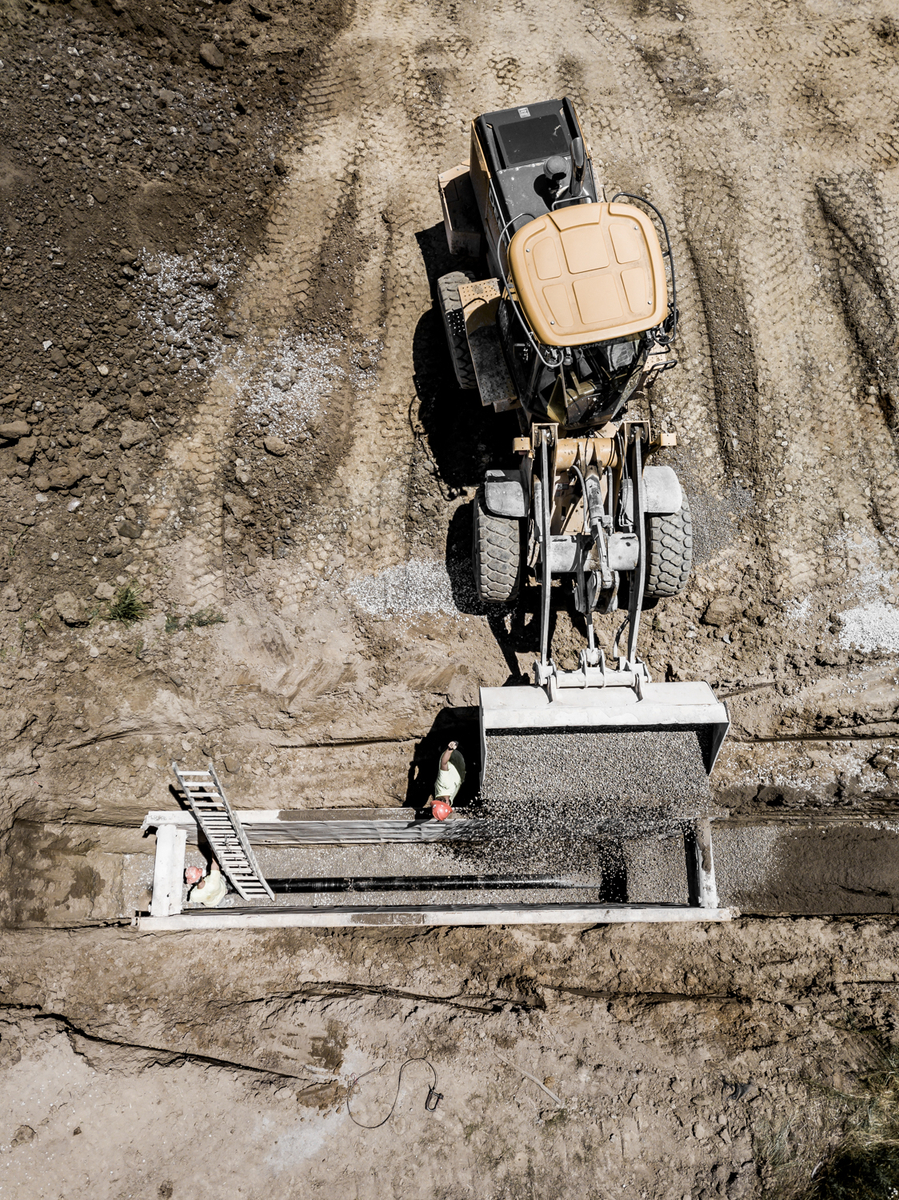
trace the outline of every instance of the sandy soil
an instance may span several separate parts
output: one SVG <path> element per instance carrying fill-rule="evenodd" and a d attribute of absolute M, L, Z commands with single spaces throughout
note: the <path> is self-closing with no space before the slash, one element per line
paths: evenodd
<path fill-rule="evenodd" d="M 894 912 L 899 638 L 898 27 L 886 4 L 667 3 L 409 3 L 5 2 L 0 8 L 4 142 L 0 151 L 0 684 L 0 824 L 5 966 L 2 1086 L 15 1101 L 0 1134 L 7 1190 L 36 1196 L 221 1194 L 226 1179 L 248 1197 L 322 1188 L 335 1195 L 738 1197 L 762 1190 L 768 1133 L 807 1097 L 804 1083 L 856 1053 L 835 1026 L 868 1022 L 893 1030 L 893 927 L 862 914 Z M 473 761 L 477 690 L 527 673 L 535 652 L 534 596 L 503 618 L 479 610 L 466 567 L 470 504 L 484 467 L 506 456 L 513 426 L 454 388 L 431 287 L 450 268 L 434 177 L 467 155 L 467 123 L 476 112 L 560 93 L 573 96 L 606 185 L 648 195 L 668 216 L 679 273 L 681 363 L 642 404 L 681 437 L 672 459 L 690 491 L 700 558 L 687 597 L 655 609 L 642 648 L 657 678 L 706 678 L 731 707 L 733 731 L 712 781 L 717 805 L 732 815 L 719 836 L 721 892 L 746 911 L 822 918 L 749 920 L 707 933 L 621 930 L 159 938 L 103 927 L 146 905 L 152 845 L 136 832 L 147 809 L 175 806 L 167 764 L 216 761 L 238 807 L 395 806 L 425 798 L 436 746 L 452 728 Z M 447 1102 L 432 1118 L 422 1111 L 427 1068 L 410 1067 L 397 1117 L 370 1135 L 349 1125 L 344 1101 L 353 1076 L 387 1060 L 354 1099 L 364 1116 L 380 1114 L 402 1058 L 422 1052 L 435 1064 Z M 140 584 L 150 615 L 132 626 L 105 619 L 117 587 Z M 581 636 L 560 609 L 553 644 L 570 665 Z M 563 1107 L 494 1055 L 495 1049 L 564 1098 Z M 732 1080 L 757 1089 L 726 1103 Z"/>

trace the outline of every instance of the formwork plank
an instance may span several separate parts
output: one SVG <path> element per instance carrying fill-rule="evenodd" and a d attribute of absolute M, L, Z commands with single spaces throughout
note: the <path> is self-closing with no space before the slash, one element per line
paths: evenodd
<path fill-rule="evenodd" d="M 256 910 L 206 910 L 161 917 L 139 915 L 135 921 L 137 929 L 144 932 L 184 931 L 189 930 L 262 929 L 292 927 L 320 927 L 402 925 L 460 926 L 526 924 L 572 924 L 717 922 L 730 920 L 739 913 L 729 908 L 706 909 L 697 907 L 653 905 L 554 905 L 532 906 L 522 904 L 502 906 L 449 906 L 420 908 L 384 907 L 349 908 L 260 908 Z"/>

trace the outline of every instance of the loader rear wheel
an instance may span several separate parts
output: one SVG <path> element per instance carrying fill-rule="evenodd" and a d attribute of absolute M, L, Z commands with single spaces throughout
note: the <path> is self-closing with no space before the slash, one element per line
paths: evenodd
<path fill-rule="evenodd" d="M 473 273 L 461 270 L 452 272 L 439 278 L 437 284 L 437 291 L 446 337 L 458 384 L 462 389 L 475 389 L 477 384 L 465 327 L 464 316 L 459 294 L 459 286 L 474 281 Z"/>
<path fill-rule="evenodd" d="M 489 512 L 484 503 L 483 492 L 479 491 L 473 510 L 473 561 L 476 589 L 479 600 L 492 603 L 508 603 L 518 595 L 521 563 L 520 542 L 520 524 L 519 519 L 497 516 Z"/>
<path fill-rule="evenodd" d="M 679 594 L 687 584 L 692 564 L 692 521 L 688 500 L 684 494 L 681 509 L 673 514 L 656 514 L 646 517 L 648 553 L 645 587 L 646 598 L 669 597 Z"/>

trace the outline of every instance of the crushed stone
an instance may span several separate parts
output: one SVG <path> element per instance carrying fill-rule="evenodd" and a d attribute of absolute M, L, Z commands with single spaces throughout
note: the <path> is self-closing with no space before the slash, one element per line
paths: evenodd
<path fill-rule="evenodd" d="M 845 649 L 854 648 L 867 653 L 877 650 L 899 652 L 899 608 L 878 600 L 854 607 L 839 614 L 841 625 L 838 637 L 840 646 Z"/>
<path fill-rule="evenodd" d="M 365 576 L 352 583 L 348 590 L 349 594 L 368 615 L 383 617 L 432 613 L 461 616 L 454 600 L 452 583 L 444 563 L 438 560 L 411 559 L 407 562 L 384 570 L 373 576 Z"/>
<path fill-rule="evenodd" d="M 327 409 L 328 398 L 345 384 L 346 374 L 342 361 L 346 346 L 340 337 L 327 341 L 299 335 L 282 334 L 277 341 L 263 345 L 253 338 L 246 338 L 236 353 L 228 359 L 226 370 L 233 376 L 247 415 L 267 420 L 265 433 L 291 440 L 305 433 Z"/>

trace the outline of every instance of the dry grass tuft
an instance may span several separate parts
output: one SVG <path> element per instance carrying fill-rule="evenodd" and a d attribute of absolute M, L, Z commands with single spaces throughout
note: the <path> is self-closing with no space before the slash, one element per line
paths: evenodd
<path fill-rule="evenodd" d="M 879 1033 L 864 1033 L 859 1065 L 851 1072 L 851 1081 L 845 1091 L 806 1079 L 807 1102 L 780 1124 L 767 1123 L 756 1130 L 757 1151 L 765 1184 L 765 1200 L 899 1200 L 899 1045 L 890 1044 Z"/>

